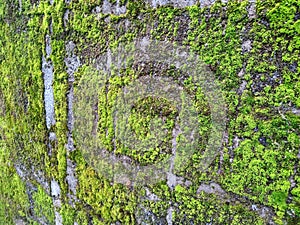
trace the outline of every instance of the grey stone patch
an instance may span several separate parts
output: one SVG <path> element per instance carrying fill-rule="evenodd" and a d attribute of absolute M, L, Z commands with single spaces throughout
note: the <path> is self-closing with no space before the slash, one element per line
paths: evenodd
<path fill-rule="evenodd" d="M 23 11 L 22 10 L 22 0 L 19 0 L 19 12 Z"/>
<path fill-rule="evenodd" d="M 260 216 L 260 217 L 264 218 L 268 220 L 268 224 L 272 225 L 276 225 L 275 224 L 272 218 L 272 209 L 271 211 L 268 207 L 262 206 L 263 207 L 259 208 L 257 206 L 256 211 Z"/>
<path fill-rule="evenodd" d="M 248 17 L 249 19 L 253 19 L 256 18 L 256 3 L 255 5 L 256 0 L 249 0 L 250 5 L 248 9 Z"/>
<path fill-rule="evenodd" d="M 21 219 L 19 219 L 15 221 L 15 225 L 26 225 L 26 223 Z"/>
<path fill-rule="evenodd" d="M 175 186 L 176 186 L 178 180 L 175 174 L 173 174 L 174 164 L 177 147 L 177 140 L 176 140 L 179 134 L 180 135 L 182 133 L 180 129 L 180 127 L 178 123 L 178 118 L 176 118 L 175 127 L 172 132 L 172 155 L 170 158 L 170 164 L 169 171 L 167 175 L 167 184 L 172 191 Z"/>
<path fill-rule="evenodd" d="M 54 132 L 50 132 L 49 135 L 49 140 L 52 141 L 57 141 L 57 138 L 55 133 Z"/>
<path fill-rule="evenodd" d="M 52 36 L 53 32 L 53 26 L 52 19 L 50 21 L 49 28 L 49 32 Z"/>
<path fill-rule="evenodd" d="M 109 16 L 104 19 L 104 20 L 106 23 L 110 23 L 111 19 Z"/>
<path fill-rule="evenodd" d="M 67 96 L 68 115 L 67 120 L 67 125 L 68 129 L 66 149 L 69 151 L 75 150 L 74 142 L 73 139 L 72 134 L 74 127 L 73 100 L 74 102 L 74 88 L 73 83 L 75 80 L 74 73 L 77 71 L 81 64 L 79 57 L 75 55 L 74 51 L 76 46 L 74 42 L 70 41 L 65 45 L 67 55 L 64 60 L 67 68 L 69 86 L 69 90 Z M 69 204 L 75 207 L 74 203 L 78 201 L 76 194 L 76 189 L 78 181 L 76 175 L 75 169 L 77 165 L 68 158 L 67 159 L 67 174 L 66 179 L 68 186 L 69 190 L 67 194 L 69 200 Z"/>
<path fill-rule="evenodd" d="M 44 171 L 38 170 L 36 170 L 33 166 L 32 171 L 35 171 L 31 174 L 33 174 L 33 178 L 41 185 L 47 194 L 51 193 L 50 192 L 50 189 L 49 184 L 43 172 Z"/>
<path fill-rule="evenodd" d="M 70 13 L 69 9 L 67 9 L 64 14 L 63 17 L 63 21 L 64 27 L 67 27 L 69 19 L 69 15 Z"/>
<path fill-rule="evenodd" d="M 260 136 L 258 139 L 258 140 L 260 143 L 261 144 L 266 147 L 268 145 L 267 140 L 267 138 L 263 136 Z"/>
<path fill-rule="evenodd" d="M 24 182 L 29 179 L 33 179 L 41 185 L 47 194 L 50 194 L 50 189 L 49 184 L 43 172 L 39 170 L 36 170 L 34 166 L 28 169 L 24 165 L 20 164 L 15 164 L 14 167 L 15 168 L 18 175 Z"/>
<path fill-rule="evenodd" d="M 146 36 L 142 38 L 140 42 L 140 46 L 141 50 L 143 50 L 145 53 L 147 46 L 149 46 L 150 42 L 150 37 Z"/>
<path fill-rule="evenodd" d="M 48 151 L 48 155 L 50 156 L 52 155 L 53 145 L 55 146 L 57 144 L 57 140 L 56 135 L 54 132 L 50 132 L 49 135 L 48 140 L 49 138 L 49 142 L 47 143 Z"/>
<path fill-rule="evenodd" d="M 195 0 L 180 0 L 182 1 L 174 0 L 145 0 L 145 2 L 149 4 L 151 7 L 156 8 L 160 6 L 171 5 L 176 7 L 181 8 L 194 5 L 199 1 Z"/>
<path fill-rule="evenodd" d="M 57 207 L 58 209 L 62 207 L 61 206 L 62 204 L 61 199 L 52 199 L 53 201 L 53 206 L 55 207 L 55 211 Z"/>
<path fill-rule="evenodd" d="M 54 96 L 53 89 L 52 85 L 54 77 L 53 70 L 53 66 L 51 61 L 47 61 L 45 57 L 43 55 L 42 60 L 42 69 L 44 81 L 44 100 L 46 115 L 46 123 L 47 129 L 51 129 L 49 128 L 53 125 L 55 125 L 55 121 L 54 102 Z"/>
<path fill-rule="evenodd" d="M 61 209 L 62 203 L 60 197 L 61 190 L 59 185 L 57 181 L 53 180 L 51 182 L 51 194 L 54 208 L 55 218 L 55 224 L 58 225 L 62 225 L 63 223 L 62 217 L 59 212 L 60 207 Z"/>
<path fill-rule="evenodd" d="M 76 189 L 78 182 L 77 178 L 76 177 L 75 168 L 76 170 L 76 164 L 74 163 L 69 159 L 67 159 L 67 174 L 66 179 L 70 192 L 67 194 L 70 200 L 70 205 L 75 206 L 74 203 L 75 202 L 79 201 L 78 200 L 76 196 Z"/>
<path fill-rule="evenodd" d="M 50 4 L 53 5 L 54 4 L 54 0 L 49 0 Z"/>
<path fill-rule="evenodd" d="M 145 0 L 145 2 L 149 4 L 151 7 L 156 8 L 160 6 L 166 6 L 168 5 L 173 6 L 178 8 L 182 8 L 195 5 L 195 4 L 200 3 L 200 7 L 208 7 L 214 4 L 215 2 L 215 0 L 180 0 L 182 1 L 174 0 Z M 229 1 L 227 0 L 222 0 L 222 3 L 226 3 Z"/>
<path fill-rule="evenodd" d="M 245 73 L 245 71 L 243 67 L 238 74 L 239 77 L 243 77 Z"/>
<path fill-rule="evenodd" d="M 160 218 L 149 209 L 144 207 L 142 204 L 139 204 L 137 207 L 137 211 L 135 212 L 136 222 L 137 224 L 142 225 L 148 225 L 152 224 L 161 225 L 166 225 L 167 223 L 166 218 Z"/>
<path fill-rule="evenodd" d="M 237 92 L 240 96 L 244 91 L 246 87 L 247 83 L 247 82 L 244 80 L 239 87 L 238 92 Z"/>
<path fill-rule="evenodd" d="M 111 14 L 112 12 L 112 5 L 108 0 L 104 0 L 103 2 L 102 9 L 102 13 L 107 14 Z"/>
<path fill-rule="evenodd" d="M 66 48 L 67 56 L 64 60 L 67 68 L 69 87 L 69 91 L 67 95 L 68 115 L 67 128 L 68 126 L 68 138 L 66 146 L 67 150 L 72 151 L 75 149 L 74 144 L 73 138 L 72 137 L 72 133 L 74 126 L 73 104 L 74 98 L 74 90 L 73 83 L 75 80 L 74 73 L 77 71 L 81 64 L 79 57 L 74 54 L 75 44 L 71 41 L 66 44 Z"/>
<path fill-rule="evenodd" d="M 215 3 L 215 0 L 200 0 L 200 6 L 201 8 L 208 7 Z"/>
<path fill-rule="evenodd" d="M 229 140 L 229 138 L 228 131 L 226 130 L 224 131 L 223 140 L 223 144 L 224 142 L 227 147 Z"/>
<path fill-rule="evenodd" d="M 252 49 L 251 42 L 252 44 L 251 40 L 246 40 L 242 45 L 242 49 L 243 53 L 248 52 Z"/>
<path fill-rule="evenodd" d="M 184 185 L 188 187 L 192 185 L 192 182 L 188 180 L 186 180 L 184 184 Z"/>
<path fill-rule="evenodd" d="M 281 75 L 280 71 L 275 71 L 273 74 L 273 76 L 270 76 L 270 74 L 264 73 L 256 73 L 251 76 L 252 80 L 251 89 L 254 94 L 262 92 L 266 86 L 269 86 L 273 88 L 281 84 L 283 79 L 282 74 Z M 261 79 L 262 75 L 264 78 L 264 80 Z"/>
<path fill-rule="evenodd" d="M 74 151 L 75 149 L 74 145 L 74 141 L 72 137 L 70 136 L 68 136 L 67 143 L 65 146 L 68 151 Z"/>
<path fill-rule="evenodd" d="M 222 194 L 226 194 L 226 193 L 221 187 L 219 184 L 213 182 L 209 184 L 201 184 L 197 190 L 197 192 L 195 193 L 200 194 L 202 191 L 208 194 L 218 194 L 218 195 Z"/>
<path fill-rule="evenodd" d="M 217 0 L 200 0 L 200 7 L 204 8 L 202 7 L 208 7 L 213 5 L 216 1 Z M 225 4 L 229 1 L 227 0 L 221 0 L 222 3 Z"/>
<path fill-rule="evenodd" d="M 276 71 L 275 71 L 272 77 L 273 78 L 271 79 L 276 81 L 279 77 L 280 79 L 281 75 L 280 72 Z"/>
<path fill-rule="evenodd" d="M 172 173 L 172 178 L 171 176 L 167 182 L 169 182 L 168 186 L 172 189 L 177 185 L 181 185 L 182 186 L 188 187 L 192 185 L 192 182 L 190 180 L 186 180 L 185 178 L 177 176 L 173 174 Z"/>
<path fill-rule="evenodd" d="M 129 179 L 131 178 L 124 175 L 116 174 L 113 175 L 113 180 L 114 182 L 111 183 L 112 186 L 114 183 L 115 182 L 117 182 L 127 186 L 128 188 L 130 185 L 130 188 L 133 184 L 133 180 Z"/>
<path fill-rule="evenodd" d="M 56 211 L 55 212 L 55 225 L 63 225 L 63 220 L 61 215 Z"/>
<path fill-rule="evenodd" d="M 146 194 L 146 199 L 153 201 L 157 201 L 162 200 L 158 198 L 158 196 L 151 192 L 150 191 L 148 188 L 145 188 Z"/>
<path fill-rule="evenodd" d="M 45 37 L 46 48 L 45 46 L 46 53 L 46 56 L 49 57 L 50 56 L 52 52 L 51 43 L 51 39 L 49 35 L 47 34 Z"/>
<path fill-rule="evenodd" d="M 168 4 L 170 4 L 168 0 L 145 0 L 144 2 L 150 5 L 151 7 L 156 8 L 156 7 Z"/>
<path fill-rule="evenodd" d="M 233 141 L 233 149 L 236 149 L 239 145 L 241 139 L 239 139 L 239 137 L 235 135 Z"/>
<path fill-rule="evenodd" d="M 21 168 L 19 165 L 16 165 L 15 168 L 18 175 L 22 180 L 25 178 L 25 171 L 22 169 Z"/>
<path fill-rule="evenodd" d="M 173 224 L 172 220 L 172 216 L 173 208 L 171 207 L 169 207 L 167 211 L 167 216 L 166 217 L 167 223 L 168 225 L 172 225 Z"/>
<path fill-rule="evenodd" d="M 73 41 L 69 41 L 66 45 L 66 51 L 68 55 L 73 53 L 76 46 L 74 42 Z"/>
<path fill-rule="evenodd" d="M 52 181 L 51 179 L 51 196 L 56 197 L 56 198 L 60 196 L 61 190 L 59 185 L 58 182 L 53 179 Z"/>
<path fill-rule="evenodd" d="M 291 112 L 296 115 L 300 115 L 300 109 L 293 108 L 292 107 Z"/>
<path fill-rule="evenodd" d="M 104 0 L 103 3 L 102 7 L 98 6 L 95 7 L 92 11 L 92 13 L 99 14 L 99 13 L 108 14 L 120 15 L 125 14 L 127 10 L 125 5 L 121 6 L 120 5 L 119 0 L 117 0 L 116 4 L 113 4 L 108 1 L 109 0 Z"/>
<path fill-rule="evenodd" d="M 296 115 L 300 115 L 300 109 L 298 108 L 285 105 L 281 105 L 280 107 L 276 107 L 275 110 L 276 111 L 283 116 L 285 116 L 282 114 L 288 113 L 292 113 Z M 285 117 L 282 118 L 286 119 Z"/>
<path fill-rule="evenodd" d="M 117 0 L 117 4 L 115 8 L 114 9 L 113 13 L 117 15 L 125 14 L 126 12 L 126 6 L 120 6 L 119 4 L 119 0 Z"/>
<path fill-rule="evenodd" d="M 51 126 L 55 124 L 54 99 L 54 96 L 53 89 L 52 85 L 54 77 L 54 69 L 51 61 L 49 61 L 45 58 L 51 57 L 50 56 L 52 52 L 51 43 L 51 39 L 48 33 L 45 37 L 45 45 L 46 57 L 42 55 L 42 70 L 44 81 L 44 100 L 46 115 L 46 125 L 49 130 Z"/>
<path fill-rule="evenodd" d="M 54 76 L 54 68 L 51 60 L 48 60 L 52 52 L 51 43 L 51 36 L 47 34 L 45 37 L 45 44 L 46 58 L 43 54 L 42 59 L 42 70 L 44 81 L 44 100 L 46 115 L 46 125 L 48 130 L 55 124 L 54 97 L 54 92 L 52 87 Z M 52 199 L 54 207 L 55 217 L 55 225 L 62 225 L 62 218 L 57 209 L 61 208 L 61 201 L 60 196 L 61 190 L 58 182 L 53 179 L 50 184 L 50 195 Z M 57 139 L 55 133 L 51 132 L 49 135 L 49 141 Z M 50 34 L 54 33 L 53 32 L 52 19 L 49 26 Z M 50 142 L 48 145 L 49 154 L 51 154 L 52 149 L 52 145 Z M 54 0 L 50 0 L 50 4 L 53 6 Z"/>
<path fill-rule="evenodd" d="M 37 187 L 35 187 L 32 183 L 27 180 L 26 182 L 25 180 L 26 188 L 26 194 L 27 194 L 30 205 L 29 207 L 29 211 L 32 212 L 32 216 L 34 217 L 35 216 L 34 205 L 33 195 L 36 191 L 37 193 Z"/>
<path fill-rule="evenodd" d="M 296 73 L 297 72 L 298 64 L 297 62 L 292 62 L 294 63 L 291 63 L 288 67 L 290 71 Z"/>
<path fill-rule="evenodd" d="M 169 188 L 173 189 L 176 185 L 176 175 L 175 175 L 172 173 L 168 173 L 167 178 L 167 184 L 169 187 Z"/>
<path fill-rule="evenodd" d="M 101 13 L 101 7 L 100 6 L 96 6 L 92 11 L 92 13 L 97 14 Z"/>
<path fill-rule="evenodd" d="M 74 52 L 75 44 L 71 41 L 67 43 L 66 46 L 67 55 L 69 55 L 64 59 L 67 68 L 67 72 L 70 76 L 69 77 L 69 81 L 74 81 L 74 74 L 77 70 L 81 64 L 80 60 L 78 56 L 74 55 Z"/>
<path fill-rule="evenodd" d="M 114 223 L 111 223 L 111 225 L 123 225 L 118 221 Z"/>
<path fill-rule="evenodd" d="M 97 7 L 93 8 L 91 12 L 93 13 L 91 14 L 95 14 L 97 19 L 100 19 L 101 17 L 101 7 L 99 6 L 95 6 Z M 104 18 L 104 21 L 107 23 L 111 22 L 110 21 L 110 16 L 108 16 Z"/>
<path fill-rule="evenodd" d="M 257 211 L 258 209 L 256 205 L 254 203 L 251 207 L 253 211 Z"/>
<path fill-rule="evenodd" d="M 76 166 L 70 159 L 67 159 L 67 174 L 66 179 L 69 185 L 70 190 L 75 194 L 76 194 L 77 178 L 76 180 L 75 174 L 75 170 L 74 170 Z"/>
<path fill-rule="evenodd" d="M 238 147 L 241 140 L 238 136 L 234 135 L 233 144 L 230 148 L 230 160 L 229 158 L 230 163 L 233 163 L 234 157 L 234 149 L 236 149 Z"/>
<path fill-rule="evenodd" d="M 125 21 L 125 25 L 126 31 L 128 31 L 130 27 L 131 23 L 131 21 L 127 19 Z"/>

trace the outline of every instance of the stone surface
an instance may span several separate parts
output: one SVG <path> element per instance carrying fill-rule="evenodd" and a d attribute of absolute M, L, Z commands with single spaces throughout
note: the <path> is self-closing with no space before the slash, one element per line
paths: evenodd
<path fill-rule="evenodd" d="M 60 186 L 59 185 L 57 181 L 56 180 L 52 180 L 51 183 L 51 196 L 58 198 L 60 196 L 61 192 Z"/>

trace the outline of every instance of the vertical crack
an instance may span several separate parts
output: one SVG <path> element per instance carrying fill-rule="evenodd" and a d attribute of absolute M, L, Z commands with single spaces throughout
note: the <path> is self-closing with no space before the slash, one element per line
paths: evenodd
<path fill-rule="evenodd" d="M 54 96 L 52 84 L 53 84 L 54 74 L 54 68 L 51 60 L 47 60 L 47 58 L 49 58 L 51 54 L 51 39 L 49 35 L 47 34 L 45 38 L 46 48 L 46 58 L 43 54 L 42 59 L 42 70 L 44 82 L 44 100 L 46 116 L 46 124 L 48 131 L 51 127 L 51 126 L 55 125 L 55 121 L 54 100 Z"/>
<path fill-rule="evenodd" d="M 79 57 L 74 54 L 75 44 L 71 41 L 66 44 L 66 52 L 67 54 L 65 60 L 64 59 L 67 69 L 68 77 L 68 81 L 69 87 L 67 97 L 67 111 L 68 109 L 67 126 L 68 130 L 67 137 L 67 143 L 66 145 L 67 153 L 75 150 L 75 148 L 72 134 L 74 127 L 73 101 L 74 99 L 74 83 L 75 79 L 74 74 L 77 70 L 81 63 L 80 62 Z M 78 201 L 76 194 L 77 181 L 75 169 L 76 169 L 76 163 L 69 159 L 69 154 L 67 154 L 67 174 L 66 180 L 68 185 L 68 191 L 67 195 L 69 199 L 69 204 L 74 207 L 76 207 L 74 203 Z"/>
<path fill-rule="evenodd" d="M 55 124 L 55 111 L 54 106 L 55 102 L 54 97 L 53 83 L 54 77 L 54 68 L 53 63 L 50 57 L 52 53 L 51 40 L 51 36 L 53 31 L 52 24 L 52 19 L 49 25 L 49 34 L 45 34 L 45 51 L 46 55 L 42 54 L 42 70 L 44 82 L 44 102 L 46 122 L 46 126 L 49 132 L 48 141 L 48 154 L 51 155 L 53 146 L 54 145 L 53 141 L 57 141 L 55 132 L 52 132 L 51 129 Z M 61 207 L 61 203 L 60 188 L 59 183 L 54 179 L 52 179 L 50 187 L 51 191 L 51 195 L 54 208 L 55 218 L 55 225 L 62 225 L 62 216 L 58 213 Z M 52 5 L 54 0 L 50 0 L 50 4 Z"/>

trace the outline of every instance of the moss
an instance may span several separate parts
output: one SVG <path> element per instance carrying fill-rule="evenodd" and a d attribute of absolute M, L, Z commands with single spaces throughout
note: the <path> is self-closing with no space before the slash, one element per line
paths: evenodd
<path fill-rule="evenodd" d="M 89 220 L 96 224 L 120 223 L 125 224 L 136 224 L 135 212 L 140 193 L 120 185 L 113 185 L 89 166 L 78 149 L 68 155 L 65 146 L 67 139 L 67 93 L 69 86 L 64 60 L 65 54 L 65 39 L 76 42 L 76 54 L 80 56 L 84 64 L 75 75 L 75 90 L 81 78 L 98 71 L 93 67 L 96 58 L 110 48 L 116 47 L 119 43 L 130 42 L 137 37 L 149 36 L 154 39 L 171 41 L 189 46 L 213 71 L 221 85 L 228 108 L 227 142 L 223 144 L 223 160 L 217 158 L 207 172 L 203 173 L 196 170 L 205 147 L 210 129 L 210 111 L 201 89 L 191 91 L 193 85 L 186 79 L 183 85 L 195 98 L 194 104 L 199 113 L 200 131 L 199 152 L 195 153 L 187 166 L 180 175 L 193 181 L 193 185 L 189 188 L 178 186 L 172 192 L 164 182 L 151 186 L 151 190 L 162 199 L 158 202 L 144 201 L 144 206 L 160 217 L 165 217 L 170 200 L 176 209 L 173 214 L 175 224 L 193 223 L 236 224 L 264 224 L 268 223 L 240 203 L 222 202 L 216 195 L 196 194 L 197 186 L 204 181 L 217 180 L 225 190 L 249 199 L 256 204 L 264 204 L 274 209 L 276 223 L 281 224 L 285 222 L 296 224 L 299 218 L 299 171 L 294 171 L 297 166 L 299 146 L 299 117 L 290 111 L 300 106 L 300 74 L 299 4 L 297 0 L 271 1 L 256 1 L 256 18 L 247 18 L 248 1 L 230 1 L 226 4 L 218 1 L 210 8 L 201 8 L 197 5 L 182 9 L 166 6 L 152 9 L 142 1 L 120 1 L 120 5 L 126 5 L 126 15 L 95 15 L 90 12 L 97 6 L 101 6 L 104 1 L 73 1 L 69 4 L 56 0 L 52 6 L 47 0 L 34 4 L 29 1 L 23 1 L 23 10 L 19 12 L 15 1 L 0 2 L 0 104 L 3 104 L 0 111 L 0 135 L 1 189 L 0 220 L 12 224 L 15 217 L 27 218 L 29 203 L 24 182 L 18 176 L 12 165 L 21 162 L 28 167 L 35 166 L 36 170 L 44 171 L 48 180 L 56 178 L 61 186 L 63 204 L 61 212 L 65 224 L 89 224 Z M 149 120 L 156 116 L 158 111 L 162 111 L 167 120 L 166 127 L 169 133 L 161 149 L 154 148 L 150 153 L 140 154 L 117 143 L 114 147 L 113 104 L 120 90 L 138 77 L 140 72 L 133 67 L 126 69 L 121 77 L 114 75 L 98 93 L 99 101 L 98 113 L 100 117 L 98 127 L 99 137 L 108 150 L 127 155 L 140 162 L 149 163 L 170 152 L 170 138 L 175 112 L 170 104 L 163 99 L 143 99 L 135 107 L 131 116 L 131 125 L 141 139 L 149 133 Z M 44 120 L 43 83 L 41 68 L 41 56 L 46 53 L 44 39 L 51 23 L 53 28 L 51 59 L 55 68 L 54 92 L 56 125 L 52 129 L 59 138 L 50 157 L 45 140 L 48 135 Z M 79 184 L 77 192 L 78 202 L 74 209 L 67 204 L 66 163 L 67 156 L 76 162 Z M 40 186 L 34 196 L 36 203 L 35 212 L 53 222 L 53 211 L 50 199 Z M 160 70 L 159 76 L 176 76 L 176 71 Z M 70 10 L 68 27 L 64 27 L 63 17 L 66 9 Z M 241 46 L 248 40 L 252 44 L 249 50 Z M 291 176 L 297 181 L 295 187 L 291 187 Z M 244 80 L 247 85 L 240 91 Z"/>
<path fill-rule="evenodd" d="M 63 224 L 69 225 L 74 224 L 75 218 L 77 215 L 79 218 L 80 213 L 78 211 L 74 211 L 76 210 L 68 204 L 64 204 L 61 208 L 60 212 L 62 216 L 63 220 Z M 80 224 L 84 224 L 83 222 Z"/>
<path fill-rule="evenodd" d="M 6 145 L 2 139 L 0 145 L 1 150 L 0 153 L 0 168 L 1 176 L 0 174 L 1 179 L 0 188 L 1 192 L 0 197 L 0 207 L 1 211 L 0 216 L 0 221 L 6 221 L 8 225 L 13 223 L 13 219 L 17 217 L 25 217 L 28 212 L 29 202 L 28 198 L 26 194 L 26 189 L 25 185 L 20 178 L 14 169 L 10 162 L 9 157 L 10 156 L 9 149 Z M 2 122 L 0 127 L 6 127 Z"/>
<path fill-rule="evenodd" d="M 32 197 L 34 202 L 34 212 L 37 217 L 42 219 L 43 220 L 47 221 L 47 223 L 54 223 L 54 213 L 52 201 L 51 197 L 45 192 L 41 186 L 38 186 L 38 188 L 36 192 L 35 193 L 34 192 Z"/>
<path fill-rule="evenodd" d="M 264 222 L 254 213 L 249 211 L 241 204 L 232 204 L 228 202 L 223 202 L 219 200 L 217 196 L 212 194 L 207 194 L 201 191 L 199 194 L 195 195 L 191 189 L 186 189 L 181 186 L 176 186 L 174 195 L 175 195 L 174 201 L 176 206 L 174 210 L 175 224 L 195 223 L 200 224 L 210 223 L 217 224 L 245 224 L 249 223 L 254 224 L 263 224 Z"/>

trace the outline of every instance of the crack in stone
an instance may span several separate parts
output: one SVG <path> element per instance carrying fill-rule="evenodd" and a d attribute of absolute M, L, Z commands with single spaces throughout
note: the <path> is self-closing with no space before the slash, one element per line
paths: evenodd
<path fill-rule="evenodd" d="M 77 70 L 81 64 L 79 57 L 74 54 L 75 44 L 71 41 L 66 44 L 66 49 L 67 55 L 65 59 L 65 63 L 67 68 L 69 88 L 67 96 L 67 128 L 68 128 L 66 148 L 68 152 L 74 151 L 75 149 L 72 133 L 74 128 L 74 115 L 73 110 L 74 90 L 74 86 L 73 84 L 75 80 L 74 74 Z M 68 185 L 69 189 L 67 195 L 69 199 L 69 204 L 75 208 L 75 204 L 78 200 L 76 196 L 76 190 L 78 181 L 76 177 L 76 163 L 71 160 L 67 157 L 67 172 L 66 181 Z"/>

